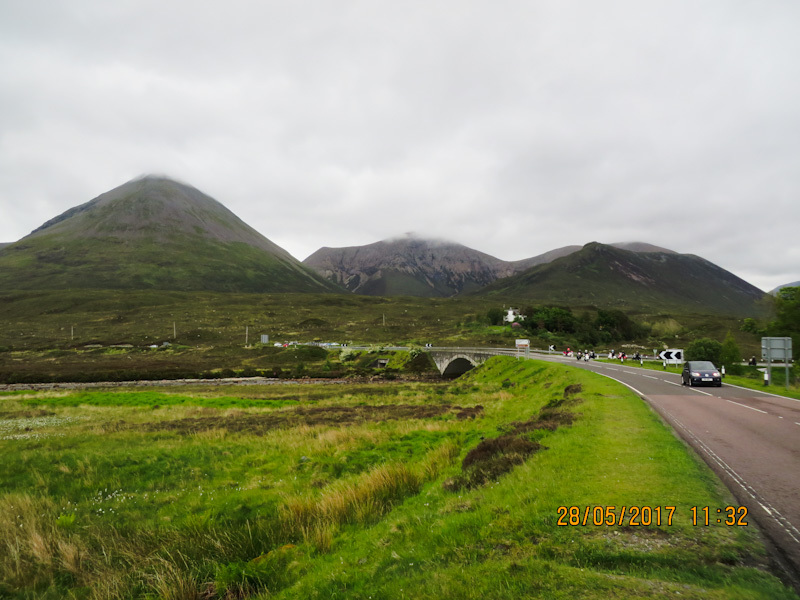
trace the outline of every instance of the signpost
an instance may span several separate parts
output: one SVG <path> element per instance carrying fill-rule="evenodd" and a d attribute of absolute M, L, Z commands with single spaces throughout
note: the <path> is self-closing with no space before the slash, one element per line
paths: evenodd
<path fill-rule="evenodd" d="M 516 343 L 517 357 L 519 360 L 519 351 L 524 348 L 525 358 L 529 358 L 530 352 L 530 339 L 516 339 Z"/>
<path fill-rule="evenodd" d="M 683 349 L 667 349 L 659 353 L 659 357 L 667 364 L 672 365 L 680 365 L 683 361 Z"/>
<path fill-rule="evenodd" d="M 765 373 L 765 385 L 769 385 L 771 381 L 771 365 L 773 361 L 783 361 L 785 368 L 786 389 L 789 390 L 789 366 L 792 356 L 792 341 L 791 337 L 762 337 L 762 359 L 766 360 L 767 364 L 767 369 Z"/>

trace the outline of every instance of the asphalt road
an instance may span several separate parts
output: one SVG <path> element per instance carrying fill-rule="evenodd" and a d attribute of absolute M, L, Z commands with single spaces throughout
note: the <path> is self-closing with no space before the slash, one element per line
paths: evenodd
<path fill-rule="evenodd" d="M 748 518 L 754 519 L 766 537 L 780 569 L 796 589 L 800 592 L 800 401 L 726 384 L 721 387 L 683 387 L 679 374 L 641 368 L 615 363 L 584 362 L 558 355 L 548 356 L 537 355 L 531 357 L 553 360 L 600 373 L 624 383 L 645 399 L 704 460 L 729 488 L 741 506 L 748 507 Z M 716 515 L 712 512 L 709 516 L 714 522 L 719 515 L 725 521 L 726 514 Z"/>

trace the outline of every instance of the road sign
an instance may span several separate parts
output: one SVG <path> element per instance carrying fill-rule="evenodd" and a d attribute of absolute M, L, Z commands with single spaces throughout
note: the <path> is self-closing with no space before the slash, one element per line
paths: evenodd
<path fill-rule="evenodd" d="M 762 337 L 762 358 L 767 361 L 767 369 L 765 375 L 765 385 L 772 381 L 771 370 L 773 361 L 784 362 L 786 381 L 786 389 L 789 390 L 789 363 L 792 358 L 792 339 L 789 337 Z"/>
<path fill-rule="evenodd" d="M 658 356 L 668 364 L 681 364 L 683 361 L 683 349 L 668 349 L 662 351 Z"/>
<path fill-rule="evenodd" d="M 530 340 L 528 339 L 516 339 L 516 346 L 517 348 L 528 347 L 530 346 Z"/>
<path fill-rule="evenodd" d="M 762 337 L 762 359 L 774 361 L 786 361 L 792 358 L 792 337 Z"/>

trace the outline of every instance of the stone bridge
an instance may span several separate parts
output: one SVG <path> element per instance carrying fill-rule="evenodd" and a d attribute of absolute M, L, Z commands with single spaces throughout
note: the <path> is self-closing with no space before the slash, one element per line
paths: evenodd
<path fill-rule="evenodd" d="M 483 363 L 489 358 L 498 354 L 505 354 L 509 353 L 513 354 L 513 351 L 483 348 L 431 348 L 427 352 L 432 358 L 442 376 L 455 378 L 469 370 Z"/>

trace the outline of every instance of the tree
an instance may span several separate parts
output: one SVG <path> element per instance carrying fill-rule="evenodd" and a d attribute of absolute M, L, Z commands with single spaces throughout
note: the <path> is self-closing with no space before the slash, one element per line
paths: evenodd
<path fill-rule="evenodd" d="M 542 331 L 547 331 L 553 333 L 571 333 L 575 331 L 576 319 L 569 308 L 565 308 L 554 306 L 543 306 L 536 308 L 528 308 L 526 320 L 523 324 L 535 333 L 537 330 Z"/>
<path fill-rule="evenodd" d="M 800 287 L 783 287 L 778 293 L 775 300 L 776 305 L 777 319 L 775 323 L 776 326 L 786 332 L 786 336 L 792 333 L 800 333 Z"/>
<path fill-rule="evenodd" d="M 761 331 L 756 320 L 752 318 L 745 318 L 740 326 L 740 331 L 748 333 L 757 334 L 761 333 Z"/>
<path fill-rule="evenodd" d="M 800 356 L 800 287 L 785 287 L 778 291 L 775 301 L 775 307 L 777 316 L 776 320 L 769 324 L 766 331 L 767 335 L 774 337 L 792 337 L 792 345 L 794 358 L 797 360 Z"/>
<path fill-rule="evenodd" d="M 686 349 L 686 359 L 692 361 L 712 361 L 716 366 L 720 364 L 722 345 L 720 342 L 707 338 L 701 338 L 690 343 Z"/>
<path fill-rule="evenodd" d="M 490 308 L 487 313 L 487 317 L 491 325 L 502 325 L 505 313 L 502 309 L 498 308 Z"/>
<path fill-rule="evenodd" d="M 729 330 L 721 346 L 720 357 L 720 366 L 724 365 L 727 370 L 732 374 L 738 374 L 742 371 L 741 362 L 741 352 L 731 332 Z"/>
<path fill-rule="evenodd" d="M 598 330 L 610 332 L 612 339 L 618 340 L 632 340 L 647 334 L 646 329 L 632 320 L 623 312 L 617 309 L 604 310 L 599 308 L 595 324 Z"/>

